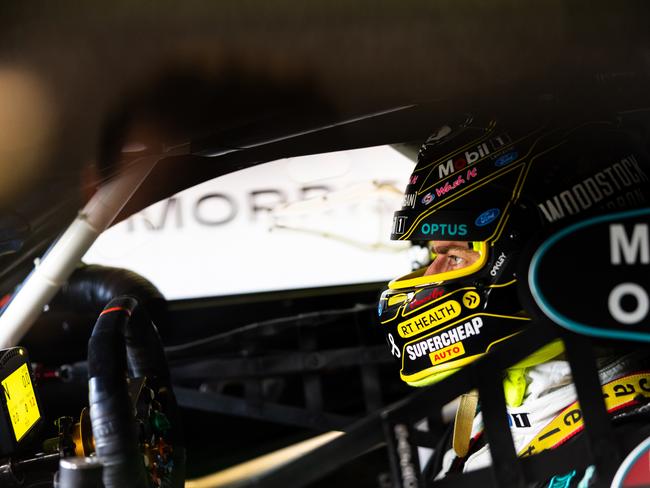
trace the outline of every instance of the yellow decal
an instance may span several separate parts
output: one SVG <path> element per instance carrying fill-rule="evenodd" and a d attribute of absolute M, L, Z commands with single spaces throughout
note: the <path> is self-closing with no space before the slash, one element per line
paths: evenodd
<path fill-rule="evenodd" d="M 443 324 L 455 318 L 460 314 L 461 310 L 460 304 L 454 300 L 449 300 L 437 306 L 430 310 L 417 315 L 406 321 L 402 322 L 398 325 L 398 333 L 403 338 L 407 338 L 420 333 L 429 329 Z"/>
<path fill-rule="evenodd" d="M 519 456 L 526 456 L 550 449 L 564 442 L 583 429 L 583 417 L 578 400 L 567 407 L 539 432 L 533 440 L 523 449 L 519 452 Z M 650 398 L 650 373 L 646 373 L 629 375 L 610 382 L 602 386 L 603 396 L 607 410 L 611 412 L 628 404 L 634 402 L 638 395 Z"/>
<path fill-rule="evenodd" d="M 396 295 L 390 296 L 387 301 L 387 306 L 390 307 L 394 305 L 399 303 L 403 303 L 407 299 L 407 295 L 405 294 L 398 294 Z"/>
<path fill-rule="evenodd" d="M 477 293 L 472 291 L 467 291 L 463 296 L 463 302 L 466 307 L 470 309 L 474 309 L 479 306 L 480 302 L 480 298 L 478 294 Z"/>
<path fill-rule="evenodd" d="M 20 367 L 1 382 L 3 389 L 8 410 L 16 439 L 18 442 L 27 432 L 40 418 L 40 414 L 27 365 L 23 363 Z"/>
<path fill-rule="evenodd" d="M 442 349 L 438 351 L 433 352 L 429 354 L 432 364 L 436 364 L 447 361 L 456 357 L 464 355 L 465 351 L 462 342 L 457 343 Z"/>

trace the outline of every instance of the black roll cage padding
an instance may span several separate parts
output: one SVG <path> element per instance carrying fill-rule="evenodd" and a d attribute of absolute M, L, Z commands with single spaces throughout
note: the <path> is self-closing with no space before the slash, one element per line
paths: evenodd
<path fill-rule="evenodd" d="M 87 312 L 99 314 L 106 304 L 114 298 L 126 295 L 136 297 L 141 305 L 145 307 L 160 333 L 165 337 L 165 330 L 168 326 L 166 317 L 167 311 L 165 298 L 152 282 L 129 269 L 92 264 L 84 264 L 78 267 L 62 287 L 56 298 L 56 303 L 61 305 L 65 310 L 71 309 L 83 313 Z"/>
<path fill-rule="evenodd" d="M 150 485 L 144 466 L 138 441 L 133 411 L 127 390 L 126 371 L 131 378 L 139 377 L 154 378 L 165 391 L 166 413 L 171 420 L 174 468 L 172 486 L 182 486 L 184 479 L 184 446 L 180 424 L 180 415 L 171 385 L 170 377 L 161 342 L 154 325 L 145 310 L 134 296 L 121 296 L 110 301 L 98 318 L 88 343 L 88 369 L 90 416 L 97 454 L 104 466 L 104 484 L 106 488 L 144 488 Z"/>
<path fill-rule="evenodd" d="M 529 486 L 533 483 L 547 482 L 555 476 L 594 466 L 597 474 L 596 486 L 608 486 L 620 462 L 622 452 L 628 452 L 649 434 L 646 430 L 614 431 L 604 403 L 590 339 L 566 331 L 544 319 L 536 319 L 522 332 L 499 347 L 495 354 L 489 354 L 469 365 L 433 386 L 424 388 L 346 428 L 346 434 L 269 473 L 250 481 L 247 486 L 270 488 L 305 486 L 379 446 L 387 444 L 392 467 L 392 482 L 394 487 L 404 488 L 395 439 L 391 438 L 394 426 L 399 424 L 412 425 L 424 418 L 432 418 L 446 403 L 477 387 L 481 397 L 485 431 L 492 458 L 492 466 L 467 473 L 451 475 L 441 480 L 423 479 L 421 472 L 416 484 L 409 482 L 408 486 L 457 488 L 475 486 L 508 488 Z M 564 340 L 584 420 L 584 433 L 555 449 L 520 458 L 516 456 L 505 413 L 505 402 L 502 387 L 502 371 L 518 362 L 557 338 Z M 440 432 L 437 426 L 430 426 L 429 431 Z"/>
<path fill-rule="evenodd" d="M 613 428 L 606 408 L 600 384 L 596 362 L 590 341 L 586 337 L 566 333 L 563 338 L 567 355 L 570 363 L 581 411 L 585 425 L 590 427 L 585 429 L 585 436 L 588 441 L 587 448 L 600 470 L 613 476 L 617 468 L 623 460 L 620 447 L 616 441 Z"/>
<path fill-rule="evenodd" d="M 516 488 L 526 488 L 525 477 L 522 467 L 517 461 L 517 453 L 515 449 L 508 422 L 507 412 L 501 377 L 496 382 L 493 375 L 484 374 L 478 376 L 478 389 L 483 415 L 484 428 L 489 440 L 493 474 L 498 485 Z M 490 412 L 489 416 L 486 412 Z"/>
<path fill-rule="evenodd" d="M 167 301 L 154 284 L 142 276 L 128 269 L 92 264 L 81 264 L 73 272 L 50 303 L 48 313 L 42 315 L 25 337 L 23 341 L 34 357 L 39 357 L 45 364 L 59 364 L 80 361 L 85 358 L 87 341 L 95 321 L 107 303 L 114 298 L 126 295 L 137 297 L 140 305 L 145 308 L 155 324 L 160 335 L 164 339 L 170 331 Z"/>

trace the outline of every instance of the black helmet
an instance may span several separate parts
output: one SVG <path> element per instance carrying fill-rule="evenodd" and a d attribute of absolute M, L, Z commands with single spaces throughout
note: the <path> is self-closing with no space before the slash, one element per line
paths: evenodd
<path fill-rule="evenodd" d="M 637 132 L 628 128 L 618 113 L 614 116 L 559 122 L 547 116 L 481 118 L 468 116 L 463 121 L 440 128 L 424 144 L 406 190 L 402 209 L 395 213 L 391 238 L 425 246 L 434 240 L 447 251 L 443 254 L 434 246 L 431 250 L 431 263 L 390 282 L 380 299 L 379 317 L 393 355 L 401 361 L 401 379 L 416 387 L 434 382 L 486 353 L 521 330 L 529 320 L 519 303 L 516 290 L 518 261 L 522 247 L 538 229 L 548 225 L 562 225 L 575 217 L 646 205 L 648 200 L 648 156 Z M 546 360 L 562 351 L 558 341 L 527 360 L 529 365 Z M 455 255 L 448 253 L 449 248 L 460 249 Z"/>

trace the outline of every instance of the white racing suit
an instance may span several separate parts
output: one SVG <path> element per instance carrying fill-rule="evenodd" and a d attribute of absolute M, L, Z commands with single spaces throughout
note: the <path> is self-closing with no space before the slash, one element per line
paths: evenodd
<path fill-rule="evenodd" d="M 507 407 L 511 432 L 515 449 L 520 457 L 556 447 L 580 434 L 583 426 L 575 389 L 571 377 L 571 371 L 568 361 L 552 360 L 525 369 L 526 384 L 525 395 L 520 405 Z M 650 385 L 650 362 L 644 353 L 635 352 L 618 358 L 599 360 L 599 375 L 608 410 L 615 419 L 617 412 L 629 411 L 646 404 L 645 398 L 650 399 L 650 392 L 646 392 L 644 386 Z M 491 464 L 491 455 L 483 434 L 483 419 L 479 403 L 477 412 L 471 422 L 471 433 L 468 440 L 469 447 L 465 456 L 459 457 L 453 448 L 448 448 L 440 458 L 436 479 L 444 478 L 448 473 L 467 472 L 487 467 Z M 554 486 L 587 488 L 595 475 L 593 468 L 580 473 L 560 473 L 547 484 L 539 486 Z M 460 429 L 455 425 L 454 434 Z"/>

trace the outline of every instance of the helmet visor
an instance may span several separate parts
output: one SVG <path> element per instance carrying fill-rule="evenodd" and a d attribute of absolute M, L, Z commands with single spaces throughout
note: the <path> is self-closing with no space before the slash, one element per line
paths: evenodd
<path fill-rule="evenodd" d="M 487 245 L 485 241 L 429 241 L 430 259 L 429 263 L 415 271 L 390 282 L 389 288 L 396 289 L 433 284 L 460 278 L 471 275 L 482 269 L 487 261 Z"/>

